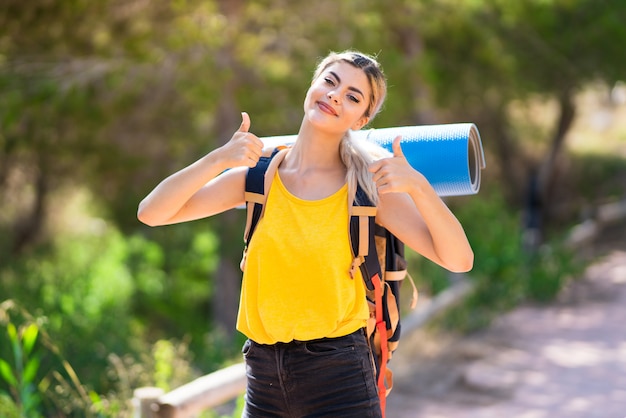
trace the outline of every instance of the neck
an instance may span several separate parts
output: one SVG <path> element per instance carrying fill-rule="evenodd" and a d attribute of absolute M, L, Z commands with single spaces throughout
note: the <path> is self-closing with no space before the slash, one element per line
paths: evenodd
<path fill-rule="evenodd" d="M 305 172 L 312 169 L 321 169 L 325 170 L 343 168 L 344 166 L 339 153 L 339 147 L 345 133 L 333 133 L 317 129 L 313 126 L 304 120 L 301 125 L 295 144 L 285 159 L 285 165 L 290 168 Z"/>

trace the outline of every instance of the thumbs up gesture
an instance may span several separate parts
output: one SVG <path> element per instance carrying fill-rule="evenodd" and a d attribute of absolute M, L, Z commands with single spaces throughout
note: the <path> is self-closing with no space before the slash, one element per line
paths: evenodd
<path fill-rule="evenodd" d="M 392 143 L 393 157 L 380 159 L 370 164 L 369 170 L 372 174 L 372 178 L 376 185 L 379 194 L 404 192 L 408 192 L 415 187 L 415 182 L 417 177 L 423 177 L 421 174 L 411 167 L 403 153 L 401 146 L 401 136 L 397 136 Z"/>
<path fill-rule="evenodd" d="M 222 147 L 223 154 L 223 158 L 227 161 L 227 165 L 231 168 L 241 166 L 254 167 L 258 162 L 263 150 L 263 142 L 255 135 L 249 132 L 249 129 L 251 124 L 249 115 L 245 112 L 242 112 L 242 122 L 239 128 L 233 135 L 229 142 Z"/>

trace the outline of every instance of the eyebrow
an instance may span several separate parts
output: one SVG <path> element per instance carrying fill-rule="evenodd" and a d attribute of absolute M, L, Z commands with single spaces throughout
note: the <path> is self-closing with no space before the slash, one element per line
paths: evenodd
<path fill-rule="evenodd" d="M 349 86 L 348 89 L 355 92 L 359 94 L 363 97 L 365 97 L 365 96 L 358 88 L 351 86 Z M 341 79 L 335 72 L 331 71 L 329 71 L 333 76 L 333 77 L 337 79 L 338 83 L 341 83 Z"/>

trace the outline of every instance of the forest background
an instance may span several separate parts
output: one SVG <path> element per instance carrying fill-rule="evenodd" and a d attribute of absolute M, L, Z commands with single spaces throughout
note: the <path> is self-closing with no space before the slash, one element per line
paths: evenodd
<path fill-rule="evenodd" d="M 130 416 L 132 389 L 148 385 L 169 389 L 238 360 L 242 337 L 234 331 L 240 279 L 238 265 L 242 250 L 243 210 L 181 225 L 150 228 L 136 221 L 137 204 L 161 179 L 227 141 L 240 124 L 240 111 L 251 114 L 252 131 L 260 137 L 296 133 L 302 116 L 302 102 L 316 62 L 331 50 L 357 49 L 378 56 L 389 80 L 388 102 L 371 127 L 473 122 L 480 130 L 488 161 L 479 195 L 445 199 L 464 224 L 477 256 L 472 276 L 480 289 L 461 307 L 449 313 L 444 324 L 466 333 L 487 325 L 492 317 L 524 300 L 549 301 L 581 265 L 562 243 L 570 227 L 592 213 L 595 205 L 621 199 L 626 189 L 626 129 L 621 121 L 626 108 L 626 2 L 619 0 L 356 0 L 307 2 L 280 0 L 2 0 L 0 7 L 0 416 Z M 410 253 L 411 269 L 423 294 L 437 294 L 451 283 L 444 271 Z"/>

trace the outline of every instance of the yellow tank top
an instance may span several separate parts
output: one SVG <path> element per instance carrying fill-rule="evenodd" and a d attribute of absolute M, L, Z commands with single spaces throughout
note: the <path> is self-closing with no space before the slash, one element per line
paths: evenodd
<path fill-rule="evenodd" d="M 364 285 L 360 272 L 352 279 L 349 274 L 352 259 L 348 229 L 347 185 L 329 197 L 314 201 L 299 199 L 287 190 L 276 172 L 267 200 L 264 215 L 258 224 L 249 246 L 244 270 L 237 325 L 238 330 L 257 343 L 267 344 L 347 335 L 366 325 L 369 314 Z"/>

